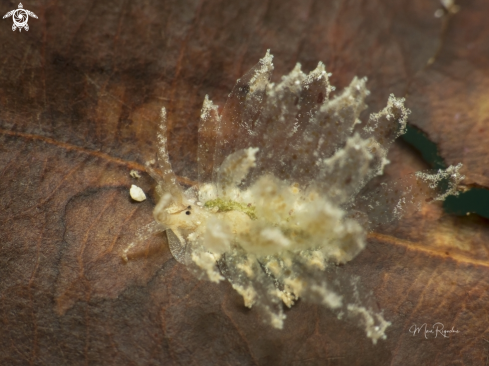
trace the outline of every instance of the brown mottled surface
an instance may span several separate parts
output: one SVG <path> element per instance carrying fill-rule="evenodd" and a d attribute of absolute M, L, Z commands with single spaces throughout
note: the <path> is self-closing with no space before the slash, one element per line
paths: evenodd
<path fill-rule="evenodd" d="M 409 106 L 413 111 L 410 121 L 425 132 L 431 140 L 437 144 L 440 154 L 448 164 L 464 163 L 462 173 L 466 175 L 466 184 L 489 188 L 489 155 L 487 151 L 487 143 L 489 137 L 489 28 L 487 21 L 489 10 L 489 2 L 476 0 L 460 1 L 461 11 L 453 16 L 443 35 L 440 48 L 434 58 L 435 62 L 421 72 L 413 79 L 408 91 L 410 98 Z"/>
<path fill-rule="evenodd" d="M 136 228 L 151 221 L 155 184 L 145 173 L 138 183 L 151 197 L 143 203 L 132 203 L 127 190 L 135 180 L 129 176 L 130 169 L 143 169 L 144 162 L 153 156 L 159 108 L 168 107 L 170 152 L 176 173 L 196 180 L 196 135 L 199 112 L 205 93 L 221 106 L 236 80 L 271 48 L 275 58 L 275 80 L 299 60 L 308 71 L 321 59 L 333 74 L 332 83 L 343 88 L 354 75 L 367 76 L 372 94 L 368 101 L 373 112 L 382 108 L 391 92 L 401 96 L 408 89 L 413 121 L 437 142 L 449 163 L 465 162 L 468 181 L 487 186 L 486 140 L 488 111 L 484 87 L 488 81 L 487 3 L 483 0 L 465 1 L 447 25 L 444 41 L 438 52 L 443 21 L 432 16 L 440 4 L 436 1 L 278 1 L 177 1 L 105 2 L 49 2 L 23 3 L 40 18 L 29 20 L 30 32 L 11 32 L 12 18 L 0 21 L 0 365 L 357 365 L 484 365 L 489 356 L 489 320 L 487 312 L 489 277 L 489 221 L 473 216 L 459 218 L 448 216 L 437 206 L 425 206 L 416 217 L 408 218 L 397 227 L 370 235 L 368 248 L 343 268 L 347 273 L 361 275 L 361 283 L 373 292 L 391 326 L 387 331 L 388 339 L 374 346 L 357 325 L 337 319 L 327 310 L 301 302 L 288 312 L 284 330 L 279 331 L 262 324 L 256 312 L 245 309 L 239 296 L 226 284 L 217 285 L 198 281 L 171 257 L 164 237 L 147 242 L 147 249 L 124 266 L 119 253 L 133 239 Z M 392 152 L 388 176 L 398 176 L 424 167 L 418 156 L 408 147 L 399 143 Z M 448 338 L 411 336 L 410 326 L 440 322 L 461 332 Z M 18 3 L 1 1 L 0 14 L 16 8 Z M 434 64 L 425 68 L 428 59 L 436 55 Z"/>

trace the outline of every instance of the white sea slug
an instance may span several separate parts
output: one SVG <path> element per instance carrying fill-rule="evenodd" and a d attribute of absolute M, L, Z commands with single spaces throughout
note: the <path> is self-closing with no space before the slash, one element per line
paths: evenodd
<path fill-rule="evenodd" d="M 399 217 L 408 210 L 416 209 L 419 195 L 436 186 L 442 178 L 449 179 L 448 191 L 432 198 L 441 200 L 448 194 L 457 194 L 457 184 L 464 178 L 458 172 L 461 166 L 451 167 L 434 175 L 423 173 L 392 185 L 382 185 L 372 192 L 364 187 L 374 177 L 382 174 L 389 146 L 405 129 L 409 112 L 404 106 L 404 99 L 390 96 L 387 105 L 381 112 L 372 114 L 364 126 L 358 117 L 366 107 L 364 100 L 367 95 L 366 80 L 355 77 L 343 92 L 330 99 L 333 90 L 322 62 L 308 76 L 302 72 L 299 64 L 277 84 L 270 82 L 273 66 L 271 53 L 267 52 L 264 58 L 238 81 L 220 114 L 217 107 L 205 96 L 199 129 L 198 160 L 198 184 L 184 190 L 177 181 L 170 164 L 166 146 L 166 111 L 162 109 L 160 130 L 158 135 L 159 151 L 156 161 L 147 164 L 149 172 L 157 182 L 159 201 L 154 210 L 155 222 L 141 229 L 136 240 L 121 254 L 125 261 L 138 244 L 157 232 L 166 231 L 170 248 L 174 258 L 202 278 L 215 282 L 227 279 L 243 298 L 246 306 L 255 306 L 262 310 L 272 326 L 282 328 L 284 318 L 282 302 L 290 308 L 299 297 L 325 306 L 342 314 L 360 317 L 367 334 L 374 342 L 386 336 L 384 332 L 390 323 L 380 314 L 360 303 L 357 289 L 350 291 L 336 281 L 327 281 L 328 264 L 348 262 L 366 246 L 366 233 L 377 225 Z"/>

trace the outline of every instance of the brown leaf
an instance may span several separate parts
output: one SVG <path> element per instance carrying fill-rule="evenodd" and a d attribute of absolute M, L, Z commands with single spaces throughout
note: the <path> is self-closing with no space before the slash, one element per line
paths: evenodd
<path fill-rule="evenodd" d="M 489 3 L 482 1 L 474 1 L 467 3 L 461 3 L 460 11 L 448 19 L 446 29 L 443 30 L 439 48 L 426 68 L 415 77 L 409 88 L 410 106 L 413 111 L 411 122 L 428 134 L 429 138 L 438 145 L 440 154 L 448 164 L 461 162 L 465 165 L 462 171 L 466 176 L 466 184 L 489 187 L 489 156 L 485 145 L 489 138 L 489 104 L 487 96 L 487 90 L 489 86 L 489 76 L 487 72 L 489 65 L 489 49 L 487 41 L 489 34 L 485 14 L 489 13 Z"/>
<path fill-rule="evenodd" d="M 421 212 L 382 232 L 372 233 L 366 250 L 342 268 L 347 274 L 361 276 L 361 286 L 372 291 L 386 319 L 392 322 L 387 339 L 374 346 L 357 324 L 335 318 L 330 311 L 300 301 L 288 312 L 284 330 L 270 329 L 254 310 L 245 309 L 240 298 L 228 285 L 200 282 L 172 258 L 164 236 L 153 238 L 124 265 L 119 254 L 134 239 L 136 229 L 152 221 L 151 211 L 155 203 L 154 183 L 145 173 L 137 182 L 128 174 L 133 168 L 144 173 L 144 162 L 154 157 L 159 110 L 163 105 L 168 109 L 170 153 L 175 171 L 183 179 L 196 180 L 196 136 L 200 109 L 205 93 L 222 106 L 236 79 L 249 69 L 270 47 L 275 57 L 275 78 L 290 70 L 298 60 L 307 71 L 323 60 L 335 86 L 342 88 L 356 75 L 369 77 L 370 111 L 382 109 L 390 92 L 400 96 L 409 88 L 414 123 L 430 134 L 449 163 L 465 162 L 469 181 L 484 185 L 485 143 L 476 144 L 486 113 L 483 96 L 487 27 L 482 19 L 488 8 L 482 0 L 464 3 L 447 25 L 442 48 L 437 55 L 443 21 L 432 16 L 440 3 L 417 0 L 397 2 L 379 0 L 356 2 L 326 1 L 184 1 L 155 2 L 41 2 L 23 5 L 38 15 L 38 19 L 29 18 L 30 31 L 12 32 L 9 18 L 0 23 L 2 44 L 0 82 L 0 320 L 0 361 L 1 365 L 61 364 L 330 365 L 482 364 L 487 359 L 489 340 L 486 311 L 489 261 L 487 220 L 472 216 L 461 218 L 448 216 L 437 206 L 424 204 Z M 396 144 L 386 178 L 394 178 L 426 167 L 407 145 Z M 461 332 L 446 339 L 411 335 L 409 328 L 426 323 L 440 322 Z M 127 191 L 136 182 L 150 197 L 143 203 L 132 202 Z M 4 14 L 18 5 L 1 3 Z M 426 69 L 427 60 L 436 55 L 435 62 Z M 461 123 L 452 122 L 458 112 Z"/>

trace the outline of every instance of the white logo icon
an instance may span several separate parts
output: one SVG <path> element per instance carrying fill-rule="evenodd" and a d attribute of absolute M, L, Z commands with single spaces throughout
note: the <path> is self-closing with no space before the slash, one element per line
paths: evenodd
<path fill-rule="evenodd" d="M 23 5 L 19 2 L 18 9 L 10 11 L 3 16 L 3 19 L 12 16 L 14 24 L 13 23 L 12 30 L 14 31 L 18 28 L 20 33 L 23 27 L 27 32 L 29 29 L 29 27 L 27 23 L 28 21 L 29 15 L 37 19 L 39 17 L 32 12 L 28 10 L 23 9 Z"/>

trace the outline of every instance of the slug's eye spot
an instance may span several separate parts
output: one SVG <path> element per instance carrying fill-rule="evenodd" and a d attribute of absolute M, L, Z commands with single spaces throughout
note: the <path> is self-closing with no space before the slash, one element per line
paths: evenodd
<path fill-rule="evenodd" d="M 185 215 L 189 215 L 192 213 L 189 211 L 184 212 L 187 214 Z"/>

